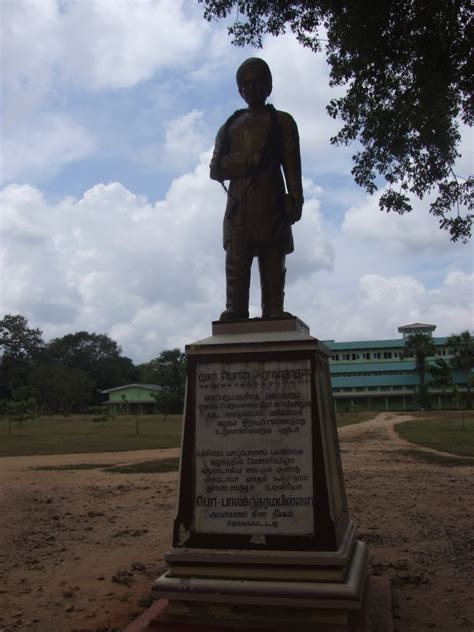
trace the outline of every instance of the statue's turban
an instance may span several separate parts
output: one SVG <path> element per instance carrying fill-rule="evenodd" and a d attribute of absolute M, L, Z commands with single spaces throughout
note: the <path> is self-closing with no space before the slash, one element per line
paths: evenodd
<path fill-rule="evenodd" d="M 252 57 L 244 61 L 239 67 L 236 74 L 236 79 L 239 90 L 242 81 L 244 80 L 245 76 L 250 69 L 254 70 L 257 66 L 266 84 L 267 90 L 267 96 L 269 96 L 272 90 L 272 77 L 270 69 L 267 63 L 261 58 Z"/>

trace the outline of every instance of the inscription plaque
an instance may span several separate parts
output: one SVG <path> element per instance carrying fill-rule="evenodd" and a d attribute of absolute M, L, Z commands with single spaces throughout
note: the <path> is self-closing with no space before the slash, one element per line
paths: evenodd
<path fill-rule="evenodd" d="M 194 524 L 196 532 L 202 533 L 304 535 L 314 535 L 314 515 L 311 413 L 311 360 L 292 360 L 288 361 L 270 361 L 226 362 L 199 364 L 196 369 L 196 395 Z"/>

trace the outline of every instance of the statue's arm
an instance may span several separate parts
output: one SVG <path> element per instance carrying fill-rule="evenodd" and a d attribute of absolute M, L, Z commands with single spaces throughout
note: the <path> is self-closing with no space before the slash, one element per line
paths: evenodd
<path fill-rule="evenodd" d="M 210 165 L 210 175 L 211 179 L 221 182 L 225 180 L 230 180 L 236 177 L 249 175 L 254 168 L 255 158 L 251 155 L 245 152 L 240 152 L 226 153 L 224 134 L 224 125 L 219 131 L 216 138 L 213 154 Z"/>
<path fill-rule="evenodd" d="M 299 135 L 296 123 L 292 117 L 286 113 L 281 113 L 280 118 L 280 124 L 282 139 L 282 147 L 283 151 L 282 164 L 287 188 L 290 198 L 290 204 L 287 212 L 291 221 L 296 223 L 301 217 L 304 199 L 303 194 Z"/>

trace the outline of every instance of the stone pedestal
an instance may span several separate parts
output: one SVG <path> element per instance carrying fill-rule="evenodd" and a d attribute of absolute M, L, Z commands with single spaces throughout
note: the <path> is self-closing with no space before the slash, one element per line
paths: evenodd
<path fill-rule="evenodd" d="M 363 599 L 367 561 L 366 546 L 356 540 L 355 527 L 348 515 L 331 392 L 327 348 L 310 335 L 307 326 L 296 318 L 275 321 L 256 320 L 233 323 L 213 323 L 213 336 L 187 346 L 188 369 L 178 508 L 174 526 L 173 547 L 165 557 L 171 569 L 154 583 L 154 596 L 170 600 L 164 620 L 213 626 L 229 624 L 244 628 L 340 631 L 353 629 Z"/>

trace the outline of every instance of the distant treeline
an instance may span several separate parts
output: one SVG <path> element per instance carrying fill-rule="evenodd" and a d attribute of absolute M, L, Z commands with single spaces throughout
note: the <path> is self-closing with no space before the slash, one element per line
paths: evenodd
<path fill-rule="evenodd" d="M 0 352 L 2 356 L 0 372 L 0 404 L 13 401 L 30 401 L 38 412 L 58 413 L 85 412 L 91 407 L 104 401 L 103 390 L 132 383 L 158 384 L 162 387 L 157 400 L 158 409 L 167 413 L 181 412 L 183 403 L 185 380 L 185 356 L 179 349 L 165 350 L 156 358 L 146 363 L 135 365 L 131 359 L 123 355 L 120 346 L 107 335 L 81 331 L 65 335 L 45 342 L 41 329 L 29 327 L 27 319 L 21 315 L 5 315 L 0 321 Z"/>

